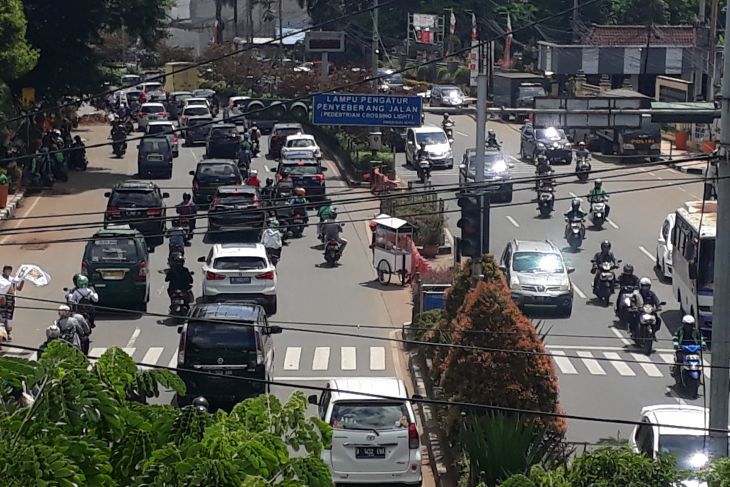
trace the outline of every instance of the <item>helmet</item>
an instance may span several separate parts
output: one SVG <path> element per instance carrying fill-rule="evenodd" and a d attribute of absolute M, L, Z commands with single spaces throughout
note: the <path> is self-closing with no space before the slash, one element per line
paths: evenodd
<path fill-rule="evenodd" d="M 596 179 L 594 183 L 595 187 L 600 189 L 602 185 L 602 180 L 600 179 Z"/>
<path fill-rule="evenodd" d="M 695 318 L 691 315 L 685 315 L 682 319 L 682 325 L 689 325 L 693 327 L 694 327 L 695 323 Z"/>
<path fill-rule="evenodd" d="M 580 148 L 584 148 L 586 145 L 584 141 L 580 141 L 578 144 L 578 145 Z"/>
<path fill-rule="evenodd" d="M 650 278 L 646 277 L 642 277 L 640 280 L 640 287 L 643 288 L 645 287 L 650 288 L 651 286 L 651 282 Z"/>
<path fill-rule="evenodd" d="M 377 226 L 377 222 L 375 220 L 371 220 L 369 224 L 370 229 L 374 232 Z"/>
<path fill-rule="evenodd" d="M 58 311 L 71 311 L 71 308 L 67 305 L 63 304 L 58 307 Z"/>
<path fill-rule="evenodd" d="M 192 406 L 196 408 L 198 410 L 202 412 L 207 412 L 208 410 L 209 404 L 206 398 L 202 396 L 199 396 L 192 400 Z"/>
<path fill-rule="evenodd" d="M 304 188 L 301 188 L 299 187 L 294 189 L 294 194 L 298 196 L 305 196 L 306 194 L 306 192 Z"/>
<path fill-rule="evenodd" d="M 267 178 L 266 181 L 266 185 L 268 186 L 273 185 L 273 181 L 274 182 L 272 178 Z"/>
<path fill-rule="evenodd" d="M 183 202 L 184 201 L 189 201 L 191 198 L 191 194 L 186 192 L 182 195 Z"/>
<path fill-rule="evenodd" d="M 606 240 L 604 240 L 601 244 L 601 250 L 607 252 L 611 250 L 611 245 L 610 241 Z"/>
<path fill-rule="evenodd" d="M 80 288 L 83 288 L 88 286 L 89 285 L 89 281 L 88 277 L 82 274 L 79 274 L 76 280 L 76 286 Z"/>
<path fill-rule="evenodd" d="M 278 227 L 279 225 L 279 223 L 276 217 L 270 217 L 267 221 L 269 227 Z"/>
<path fill-rule="evenodd" d="M 257 170 L 253 169 L 252 168 L 249 172 L 249 177 L 256 177 L 258 173 Z"/>
<path fill-rule="evenodd" d="M 335 209 L 334 208 L 330 211 L 329 218 L 331 220 L 335 220 L 337 217 L 337 213 Z"/>
<path fill-rule="evenodd" d="M 177 219 L 173 219 L 172 222 L 171 221 L 173 227 L 178 227 L 182 224 L 181 223 L 180 219 L 176 218 Z"/>
<path fill-rule="evenodd" d="M 61 330 L 60 329 L 56 324 L 53 324 L 46 328 L 46 337 L 50 340 L 59 338 L 61 334 Z"/>
<path fill-rule="evenodd" d="M 581 201 L 579 198 L 575 198 L 571 201 L 571 205 L 572 209 L 577 210 L 580 208 Z"/>
<path fill-rule="evenodd" d="M 632 264 L 625 264 L 623 268 L 623 274 L 628 275 L 633 275 L 634 271 L 634 268 Z"/>
<path fill-rule="evenodd" d="M 80 136 L 78 135 L 77 134 L 74 138 L 75 141 L 79 143 L 83 142 L 82 141 Z"/>
<path fill-rule="evenodd" d="M 491 136 L 496 136 L 496 134 L 494 130 L 495 129 L 490 129 L 488 130 L 488 134 L 491 138 Z"/>
<path fill-rule="evenodd" d="M 449 115 L 446 111 L 443 115 L 444 120 L 445 119 L 449 118 Z"/>
<path fill-rule="evenodd" d="M 244 132 L 244 139 L 247 139 L 245 140 L 249 139 L 250 135 L 248 132 Z"/>

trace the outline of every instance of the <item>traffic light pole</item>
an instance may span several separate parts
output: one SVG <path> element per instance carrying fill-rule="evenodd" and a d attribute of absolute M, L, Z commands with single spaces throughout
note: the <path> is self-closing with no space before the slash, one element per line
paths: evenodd
<path fill-rule="evenodd" d="M 483 61 L 484 57 L 480 55 L 480 73 L 477 77 L 477 119 L 476 142 L 475 165 L 475 181 L 478 185 L 484 181 L 486 136 L 485 131 L 487 119 L 487 97 L 488 77 Z M 481 223 L 485 221 L 484 212 L 489 211 L 488 198 L 483 189 L 479 189 L 479 197 L 481 213 L 480 218 Z M 481 275 L 481 271 L 480 258 L 472 258 L 472 275 L 476 277 Z M 489 242 L 489 227 L 482 224 L 480 242 Z M 489 248 L 482 248 L 482 252 L 488 252 Z M 483 46 L 479 47 L 483 50 Z"/>

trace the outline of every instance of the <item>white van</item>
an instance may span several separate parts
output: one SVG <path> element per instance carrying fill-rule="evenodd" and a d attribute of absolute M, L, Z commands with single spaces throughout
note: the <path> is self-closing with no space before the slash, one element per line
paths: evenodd
<path fill-rule="evenodd" d="M 415 167 L 418 157 L 418 152 L 424 143 L 428 154 L 428 158 L 434 168 L 439 167 L 450 169 L 453 168 L 454 160 L 452 149 L 447 136 L 442 128 L 431 125 L 422 125 L 424 126 L 410 128 L 407 130 L 405 152 L 407 166 Z"/>
<path fill-rule="evenodd" d="M 390 484 L 422 486 L 420 442 L 413 409 L 408 399 L 406 387 L 402 380 L 395 378 L 343 378 L 329 380 L 324 391 L 319 398 L 315 395 L 309 397 L 309 402 L 318 406 L 318 416 L 333 427 L 332 449 L 323 451 L 322 458 L 330 469 L 335 484 Z M 359 393 L 382 395 L 387 398 L 368 396 Z"/>

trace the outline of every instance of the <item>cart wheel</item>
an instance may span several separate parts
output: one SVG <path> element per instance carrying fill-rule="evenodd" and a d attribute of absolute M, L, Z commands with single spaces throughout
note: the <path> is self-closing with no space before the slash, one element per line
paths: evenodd
<path fill-rule="evenodd" d="M 381 284 L 386 285 L 390 284 L 391 276 L 391 267 L 389 263 L 383 258 L 377 265 L 377 270 L 378 280 Z"/>
<path fill-rule="evenodd" d="M 410 277 L 407 271 L 406 270 L 402 270 L 398 272 L 401 286 L 405 286 L 409 281 Z"/>

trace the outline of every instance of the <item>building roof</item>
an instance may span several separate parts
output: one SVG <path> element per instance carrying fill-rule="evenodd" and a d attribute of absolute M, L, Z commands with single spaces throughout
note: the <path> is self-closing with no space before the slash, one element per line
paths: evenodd
<path fill-rule="evenodd" d="M 587 45 L 608 46 L 645 46 L 647 42 L 647 26 L 641 25 L 593 25 L 589 29 L 587 34 L 583 37 L 582 43 Z M 689 25 L 678 25 L 676 26 L 652 26 L 652 33 L 649 41 L 651 45 L 660 46 L 695 46 L 697 42 L 696 28 Z"/>

